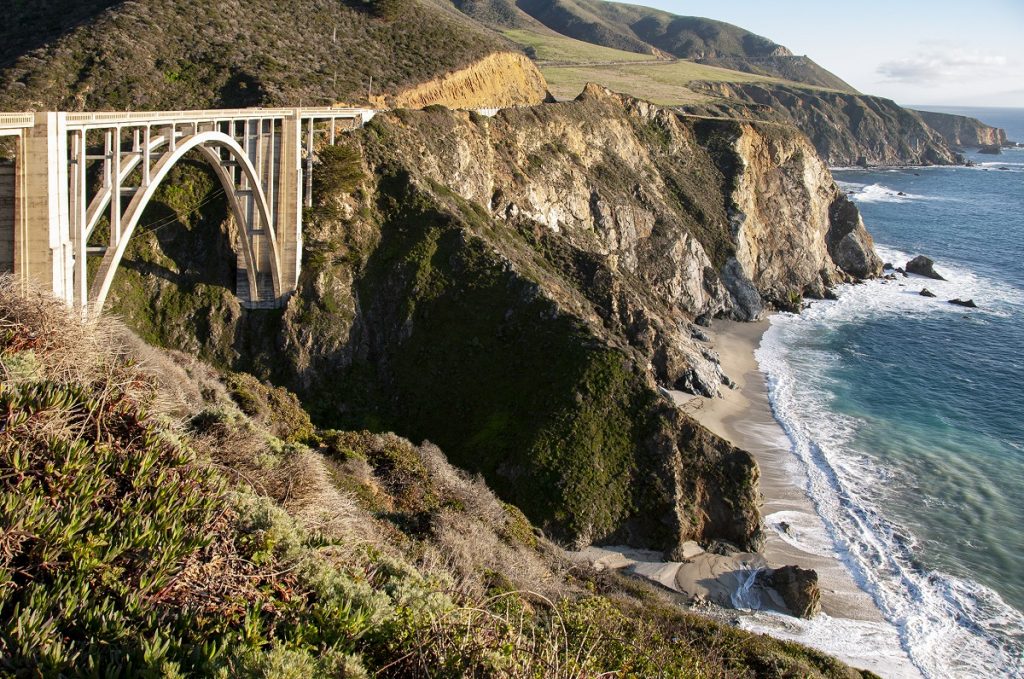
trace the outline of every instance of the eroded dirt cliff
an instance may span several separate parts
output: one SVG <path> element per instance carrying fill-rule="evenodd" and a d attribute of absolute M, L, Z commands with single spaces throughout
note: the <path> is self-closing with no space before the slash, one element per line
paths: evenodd
<path fill-rule="evenodd" d="M 432 105 L 441 105 L 454 109 L 499 108 L 540 104 L 547 96 L 547 85 L 542 74 L 533 62 L 523 54 L 512 52 L 499 52 L 485 57 L 467 67 L 448 73 L 441 77 L 422 83 L 391 96 L 374 98 L 374 105 L 384 108 L 422 108 Z"/>

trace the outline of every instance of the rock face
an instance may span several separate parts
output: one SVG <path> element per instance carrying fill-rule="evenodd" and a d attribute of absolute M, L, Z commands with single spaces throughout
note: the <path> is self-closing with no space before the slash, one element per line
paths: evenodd
<path fill-rule="evenodd" d="M 962 160 L 941 135 L 926 124 L 919 113 L 900 107 L 891 100 L 850 93 L 807 89 L 763 83 L 690 83 L 689 87 L 723 99 L 715 103 L 690 105 L 684 110 L 702 114 L 737 116 L 790 123 L 805 133 L 812 141 L 819 154 L 831 165 L 916 165 L 955 164 Z"/>
<path fill-rule="evenodd" d="M 788 608 L 793 615 L 804 618 L 811 618 L 821 611 L 821 594 L 818 583 L 818 577 L 815 571 L 792 566 L 787 566 L 770 571 L 766 571 L 762 578 L 764 584 L 775 589 L 780 595 Z"/>
<path fill-rule="evenodd" d="M 699 317 L 755 318 L 771 307 L 798 307 L 801 294 L 825 295 L 829 285 L 881 271 L 869 237 L 808 140 L 797 131 L 774 124 L 697 120 L 591 86 L 578 101 L 502 111 L 494 118 L 436 108 L 380 114 L 367 127 L 344 138 L 354 183 L 328 191 L 318 183 L 305 229 L 305 260 L 299 288 L 283 313 L 236 311 L 228 315 L 203 311 L 204 299 L 186 303 L 163 276 L 134 276 L 135 270 L 168 260 L 146 252 L 130 255 L 127 277 L 137 288 L 115 287 L 113 308 L 131 321 L 175 299 L 175 307 L 197 310 L 159 324 L 160 332 L 196 333 L 194 344 L 175 335 L 174 344 L 292 388 L 324 427 L 383 430 L 442 445 L 455 463 L 482 474 L 498 494 L 568 545 L 602 542 L 659 548 L 671 556 L 689 539 L 707 544 L 720 539 L 750 550 L 762 543 L 756 466 L 750 456 L 700 427 L 657 393 L 659 385 L 713 396 L 724 381 L 715 355 L 690 329 Z M 217 319 L 217 333 L 204 336 L 195 319 Z M 204 269 L 204 280 L 232 280 L 230 266 L 218 277 Z"/>
<path fill-rule="evenodd" d="M 371 103 L 382 108 L 421 108 L 431 105 L 441 105 L 451 108 L 501 108 L 539 104 L 547 98 L 547 86 L 542 74 L 531 60 L 519 53 L 504 52 L 489 55 L 470 66 L 449 73 L 440 78 L 425 82 L 391 96 L 377 98 Z"/>
<path fill-rule="evenodd" d="M 934 261 L 924 255 L 920 255 L 907 262 L 905 269 L 907 272 L 937 280 L 947 280 L 934 270 Z"/>
<path fill-rule="evenodd" d="M 955 147 L 1003 146 L 1007 140 L 1005 131 L 999 128 L 992 127 L 975 118 L 964 116 L 917 110 L 916 113 L 933 129 L 940 133 L 948 144 Z"/>

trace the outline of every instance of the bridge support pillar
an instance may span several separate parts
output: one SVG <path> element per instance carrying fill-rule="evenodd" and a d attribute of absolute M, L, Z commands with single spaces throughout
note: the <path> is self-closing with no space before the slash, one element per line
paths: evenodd
<path fill-rule="evenodd" d="M 275 194 L 276 205 L 274 207 L 277 243 L 280 253 L 282 285 L 286 294 L 293 292 L 297 288 L 302 252 L 302 192 L 303 186 L 301 148 L 302 150 L 302 121 L 299 110 L 283 118 L 281 127 L 280 146 L 277 161 L 278 190 Z"/>
<path fill-rule="evenodd" d="M 16 176 L 14 260 L 15 275 L 53 293 L 70 304 L 74 303 L 73 269 L 74 261 L 69 218 L 67 134 L 64 113 L 36 113 L 34 126 L 26 131 L 22 145 L 22 153 L 17 163 Z"/>

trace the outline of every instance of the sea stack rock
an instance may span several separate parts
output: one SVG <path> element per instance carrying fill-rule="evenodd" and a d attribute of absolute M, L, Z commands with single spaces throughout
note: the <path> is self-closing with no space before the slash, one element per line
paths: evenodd
<path fill-rule="evenodd" d="M 982 146 L 977 150 L 979 154 L 995 155 L 999 155 L 1002 153 L 1001 146 L 997 144 L 990 145 L 986 145 Z"/>
<path fill-rule="evenodd" d="M 907 272 L 923 276 L 937 280 L 947 280 L 934 270 L 934 261 L 927 257 L 920 255 L 907 262 L 905 269 Z"/>
<path fill-rule="evenodd" d="M 935 298 L 936 294 L 932 292 L 928 289 L 924 288 L 920 291 L 919 295 L 924 297 Z"/>
<path fill-rule="evenodd" d="M 978 308 L 978 306 L 972 299 L 964 300 L 958 298 L 956 299 L 948 300 L 948 303 L 964 307 L 971 308 Z"/>
<path fill-rule="evenodd" d="M 813 570 L 805 569 L 795 566 L 785 566 L 765 573 L 762 577 L 763 584 L 774 589 L 781 597 L 789 611 L 795 616 L 803 618 L 811 618 L 821 611 L 821 594 L 819 586 L 817 573 Z"/>

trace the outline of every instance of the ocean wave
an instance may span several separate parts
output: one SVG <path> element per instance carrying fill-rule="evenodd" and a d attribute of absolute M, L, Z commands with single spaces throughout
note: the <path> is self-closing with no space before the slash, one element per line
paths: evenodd
<path fill-rule="evenodd" d="M 896 190 L 878 183 L 870 184 L 859 184 L 854 182 L 840 181 L 838 185 L 852 195 L 855 201 L 863 203 L 877 203 L 881 202 L 896 203 L 905 203 L 923 200 L 949 200 L 945 198 L 920 195 Z"/>
<path fill-rule="evenodd" d="M 823 382 L 823 365 L 839 359 L 828 351 L 789 351 L 787 347 L 800 345 L 799 338 L 870 315 L 913 312 L 932 313 L 950 306 L 917 296 L 915 289 L 903 289 L 878 281 L 840 289 L 838 301 L 816 303 L 800 315 L 776 314 L 756 354 L 760 368 L 767 376 L 770 400 L 775 415 L 790 438 L 795 455 L 802 463 L 806 488 L 834 544 L 834 549 L 897 630 L 902 646 L 925 677 L 1024 676 L 1024 617 L 992 591 L 979 583 L 923 568 L 914 555 L 915 539 L 911 532 L 884 517 L 876 503 L 877 489 L 891 482 L 888 472 L 849 445 L 862 423 L 856 418 L 837 414 L 831 406 L 830 391 Z M 927 281 L 930 288 L 937 289 L 944 283 L 960 293 L 996 296 L 993 283 L 948 266 L 949 281 Z M 886 257 L 900 262 L 905 253 L 880 247 Z"/>

